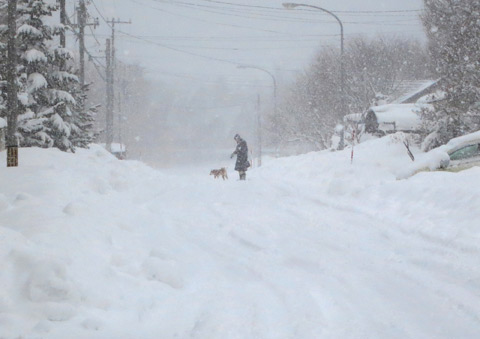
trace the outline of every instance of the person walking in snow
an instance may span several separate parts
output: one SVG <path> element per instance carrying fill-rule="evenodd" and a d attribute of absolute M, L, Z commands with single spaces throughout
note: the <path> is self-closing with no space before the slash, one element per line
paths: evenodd
<path fill-rule="evenodd" d="M 231 159 L 235 154 L 237 157 L 235 166 L 235 170 L 239 172 L 240 180 L 246 180 L 246 172 L 250 165 L 248 158 L 248 147 L 246 141 L 241 138 L 239 134 L 234 135 L 234 139 L 237 143 L 235 151 L 231 155 Z"/>

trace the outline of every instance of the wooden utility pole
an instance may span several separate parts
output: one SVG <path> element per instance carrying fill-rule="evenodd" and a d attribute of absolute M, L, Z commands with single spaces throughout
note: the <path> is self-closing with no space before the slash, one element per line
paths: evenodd
<path fill-rule="evenodd" d="M 113 20 L 107 22 L 111 25 L 112 32 L 111 39 L 111 55 L 112 69 L 112 73 L 111 77 L 112 87 L 114 86 L 115 80 L 116 59 L 115 37 L 115 25 L 118 24 L 132 24 L 131 20 L 127 21 L 122 21 L 119 19 L 111 19 Z"/>
<path fill-rule="evenodd" d="M 66 19 L 66 0 L 60 0 L 60 21 L 61 23 L 64 27 L 60 35 L 60 44 L 64 49 L 66 46 L 66 37 L 65 33 Z"/>
<path fill-rule="evenodd" d="M 106 149 L 111 152 L 111 145 L 113 141 L 114 133 L 113 134 L 114 116 L 114 104 L 115 100 L 114 95 L 115 69 L 115 56 L 116 52 L 115 45 L 115 24 L 131 24 L 131 21 L 122 21 L 118 19 L 113 19 L 107 22 L 111 25 L 112 31 L 112 35 L 111 39 L 107 39 L 106 58 L 106 79 L 107 85 L 106 126 Z"/>
<path fill-rule="evenodd" d="M 7 114 L 8 112 L 7 121 L 8 126 L 7 129 L 7 167 L 18 167 L 18 144 L 16 136 L 18 110 L 16 76 L 17 63 L 16 38 L 16 22 L 17 0 L 8 0 L 8 42 L 7 49 L 8 53 L 7 82 Z"/>
<path fill-rule="evenodd" d="M 111 153 L 111 147 L 113 140 L 113 106 L 114 102 L 113 83 L 113 74 L 111 44 L 111 40 L 107 38 L 106 43 L 106 93 L 107 97 L 106 108 L 106 149 Z"/>
<path fill-rule="evenodd" d="M 87 17 L 86 10 L 85 0 L 79 0 L 78 17 L 78 22 L 79 36 L 78 34 L 79 42 L 79 49 L 80 69 L 79 80 L 82 89 L 85 84 L 85 38 L 84 33 L 85 35 L 86 17 Z"/>

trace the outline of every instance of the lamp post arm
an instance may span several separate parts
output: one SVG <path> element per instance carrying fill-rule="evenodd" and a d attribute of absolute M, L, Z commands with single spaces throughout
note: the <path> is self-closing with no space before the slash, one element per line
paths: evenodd
<path fill-rule="evenodd" d="M 344 29 L 343 24 L 339 17 L 337 15 L 330 11 L 324 8 L 317 6 L 306 4 L 298 4 L 294 3 L 296 4 L 291 4 L 293 8 L 294 7 L 307 7 L 317 9 L 322 11 L 334 17 L 339 24 L 340 25 L 341 33 L 341 48 L 343 52 L 343 43 Z"/>
<path fill-rule="evenodd" d="M 277 94 L 277 84 L 276 79 L 272 73 L 264 69 L 256 67 L 251 67 L 256 69 L 261 70 L 268 74 L 272 79 L 274 87 L 274 97 L 276 100 Z"/>
<path fill-rule="evenodd" d="M 275 76 L 270 72 L 267 70 L 256 66 L 246 65 L 242 65 L 238 68 L 247 68 L 256 69 L 262 71 L 266 73 L 271 77 L 273 82 L 274 102 L 274 112 L 276 116 L 277 106 L 277 84 Z"/>
<path fill-rule="evenodd" d="M 340 26 L 341 40 L 341 57 L 340 59 L 341 77 L 340 81 L 341 83 L 342 111 L 344 115 L 347 109 L 345 99 L 345 70 L 344 47 L 344 27 L 342 22 L 338 16 L 332 12 L 324 8 L 317 6 L 307 4 L 299 3 L 284 3 L 283 6 L 288 9 L 291 9 L 299 7 L 304 7 L 313 8 L 324 12 L 332 16 L 336 19 Z"/>

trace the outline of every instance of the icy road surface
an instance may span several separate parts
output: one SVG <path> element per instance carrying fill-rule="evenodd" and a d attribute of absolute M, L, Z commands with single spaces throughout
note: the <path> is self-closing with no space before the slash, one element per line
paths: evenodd
<path fill-rule="evenodd" d="M 398 164 L 410 161 L 400 145 L 384 139 L 358 148 L 354 165 L 350 165 L 349 152 L 320 153 L 269 161 L 262 168 L 249 171 L 246 182 L 237 181 L 237 174 L 230 170 L 228 182 L 208 177 L 209 167 L 159 171 L 135 162 L 119 162 L 98 148 L 72 155 L 50 150 L 24 150 L 24 166 L 17 171 L 1 168 L 0 224 L 0 338 L 206 338 L 416 338 L 480 338 L 480 167 L 458 173 L 421 173 L 407 180 L 396 180 L 393 173 Z"/>

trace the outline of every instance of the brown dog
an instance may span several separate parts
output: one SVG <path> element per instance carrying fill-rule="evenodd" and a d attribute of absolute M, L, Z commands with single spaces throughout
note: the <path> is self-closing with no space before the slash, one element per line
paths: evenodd
<path fill-rule="evenodd" d="M 211 170 L 210 175 L 213 175 L 215 179 L 221 176 L 223 180 L 228 179 L 228 177 L 227 172 L 225 167 L 220 168 L 222 169 L 215 169 Z"/>

